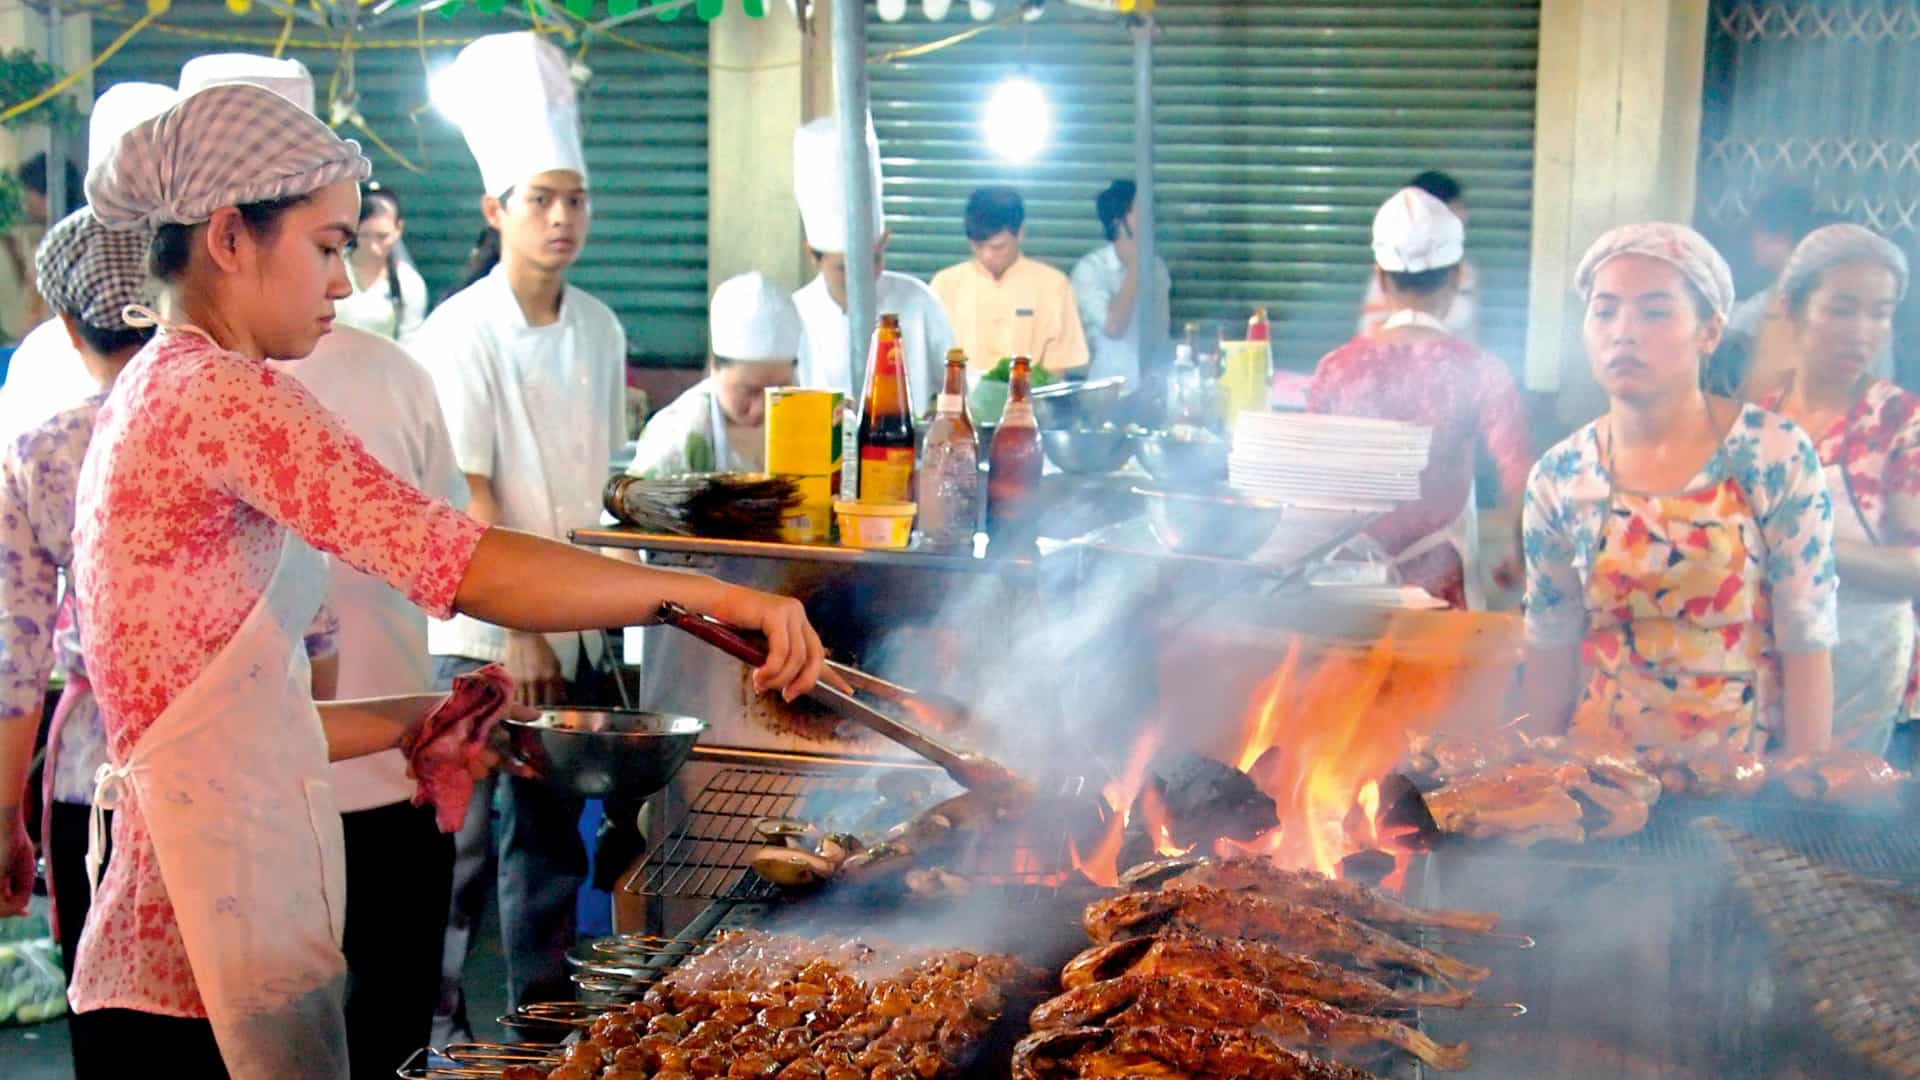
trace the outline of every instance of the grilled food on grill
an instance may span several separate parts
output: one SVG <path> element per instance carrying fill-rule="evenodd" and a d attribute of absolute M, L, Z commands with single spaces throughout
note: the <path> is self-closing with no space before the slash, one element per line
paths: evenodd
<path fill-rule="evenodd" d="M 1763 788 L 1768 774 L 1767 764 L 1759 755 L 1717 744 L 1705 747 L 1691 746 L 1657 747 L 1641 753 L 1641 764 L 1658 775 L 1665 793 L 1673 796 L 1688 795 L 1705 798 L 1754 796 Z"/>
<path fill-rule="evenodd" d="M 1427 807 L 1440 831 L 1476 838 L 1504 838 L 1523 846 L 1542 838 L 1581 840 L 1585 836 L 1581 823 L 1585 812 L 1569 793 L 1569 787 L 1589 776 L 1583 767 L 1570 764 L 1551 766 L 1520 763 L 1456 782 L 1424 796 Z"/>
<path fill-rule="evenodd" d="M 1870 803 L 1895 797 L 1899 785 L 1910 778 L 1910 774 L 1896 768 L 1883 758 L 1868 751 L 1842 747 L 1816 754 L 1799 756 L 1782 764 L 1778 771 L 1784 774 L 1784 784 L 1793 795 L 1804 800 L 1820 800 L 1848 803 Z"/>
<path fill-rule="evenodd" d="M 1416 909 L 1385 892 L 1358 883 L 1333 879 L 1312 870 L 1286 870 L 1264 856 L 1250 855 L 1219 859 L 1197 858 L 1167 859 L 1135 866 L 1120 878 L 1128 886 L 1151 886 L 1165 884 L 1192 884 L 1253 893 L 1275 899 L 1329 909 L 1380 927 L 1439 927 L 1477 933 L 1491 932 L 1499 922 L 1496 914 Z"/>
<path fill-rule="evenodd" d="M 1263 942 L 1200 934 L 1168 932 L 1152 937 L 1132 938 L 1090 948 L 1069 962 L 1062 973 L 1062 986 L 1073 989 L 1129 974 L 1150 975 L 1184 975 L 1238 979 L 1282 994 L 1312 997 L 1350 1010 L 1375 1013 L 1406 1012 L 1423 1007 L 1460 1008 L 1470 1003 L 1474 994 L 1469 990 L 1415 991 L 1392 988 L 1368 976 L 1316 961 Z"/>
<path fill-rule="evenodd" d="M 1130 893 L 1090 904 L 1084 915 L 1084 925 L 1093 941 L 1103 942 L 1170 929 L 1265 940 L 1318 959 L 1335 961 L 1352 960 L 1364 967 L 1406 969 L 1457 983 L 1483 980 L 1490 972 L 1442 954 L 1414 946 L 1343 915 L 1313 907 L 1197 885 L 1175 885 L 1156 892 Z"/>
<path fill-rule="evenodd" d="M 1371 1073 L 1300 1054 L 1264 1037 L 1211 1028 L 1171 1027 L 1087 1028 L 1039 1032 L 1026 1037 L 1016 1047 L 1013 1058 L 1014 1080 L 1067 1080 L 1071 1078 L 1232 1078 L 1236 1080 L 1368 1080 Z"/>
<path fill-rule="evenodd" d="M 1466 1045 L 1442 1046 L 1420 1032 L 1394 1020 L 1354 1013 L 1308 997 L 1281 995 L 1252 984 L 1232 979 L 1157 975 L 1128 975 L 1071 990 L 1038 1006 L 1030 1017 L 1033 1031 L 1099 1026 L 1118 1027 L 1166 1026 L 1223 1027 L 1266 1035 L 1289 1047 L 1308 1052 L 1378 1050 L 1382 1044 L 1394 1046 L 1441 1070 L 1460 1071 L 1469 1065 Z"/>

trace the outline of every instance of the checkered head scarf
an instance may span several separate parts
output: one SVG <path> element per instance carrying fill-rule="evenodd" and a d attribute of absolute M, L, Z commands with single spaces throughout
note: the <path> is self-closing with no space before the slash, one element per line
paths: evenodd
<path fill-rule="evenodd" d="M 1711 243 L 1690 227 L 1672 223 L 1655 222 L 1621 226 L 1602 235 L 1588 250 L 1579 265 L 1576 275 L 1576 287 L 1582 298 L 1591 298 L 1597 273 L 1607 262 L 1624 255 L 1639 255 L 1663 261 L 1674 267 L 1705 300 L 1710 308 L 1724 319 L 1734 304 L 1735 292 L 1731 271 L 1724 259 Z"/>
<path fill-rule="evenodd" d="M 51 227 L 36 251 L 35 266 L 39 291 L 54 310 L 74 317 L 96 329 L 110 331 L 126 328 L 121 314 L 129 304 L 152 304 L 156 290 L 144 267 L 152 233 L 145 229 L 115 230 L 102 225 L 89 208 L 83 207 Z"/>
<path fill-rule="evenodd" d="M 1895 279 L 1897 300 L 1904 299 L 1909 285 L 1910 270 L 1907 256 L 1890 241 L 1871 230 L 1854 224 L 1836 224 L 1818 229 L 1807 235 L 1794 250 L 1780 276 L 1779 292 L 1797 302 L 1813 291 L 1824 273 L 1835 266 L 1859 262 L 1874 263 L 1885 267 Z"/>
<path fill-rule="evenodd" d="M 223 83 L 202 89 L 124 135 L 108 157 L 89 170 L 85 188 L 89 203 L 102 222 L 112 228 L 156 227 L 165 224 L 196 224 L 207 221 L 219 208 L 304 195 L 340 180 L 364 181 L 371 175 L 371 165 L 354 141 L 341 139 L 324 124 L 279 94 L 251 84 Z"/>

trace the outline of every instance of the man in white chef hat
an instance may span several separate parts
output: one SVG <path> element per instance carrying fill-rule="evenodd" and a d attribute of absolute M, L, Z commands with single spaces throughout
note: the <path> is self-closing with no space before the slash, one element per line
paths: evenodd
<path fill-rule="evenodd" d="M 57 315 L 41 323 L 26 335 L 11 359 L 6 380 L 0 387 L 0 439 L 10 441 L 13 435 L 88 399 L 100 391 Z M 125 132 L 165 110 L 177 99 L 174 89 L 155 83 L 127 82 L 110 86 L 97 98 L 89 118 L 88 137 L 89 169 L 105 156 Z"/>
<path fill-rule="evenodd" d="M 349 977 L 346 1012 L 350 1069 L 354 1076 L 390 1075 L 430 1037 L 440 986 L 440 961 L 453 875 L 454 845 L 437 827 L 431 806 L 412 806 L 415 785 L 398 750 L 333 764 L 329 775 L 342 818 L 346 846 L 348 896 L 344 945 Z M 346 424 L 380 462 L 419 489 L 462 506 L 466 496 L 431 376 L 404 348 L 381 336 L 336 323 L 307 358 L 275 365 L 293 375 Z M 378 579 L 329 557 L 329 606 L 340 621 L 338 667 L 333 688 L 317 681 L 315 697 L 348 699 L 424 693 L 434 690 L 434 669 L 428 650 L 428 619 L 406 596 Z M 198 56 L 184 64 L 179 77 L 180 97 L 222 83 L 245 83 L 269 89 L 311 113 L 315 103 L 314 80 L 299 60 L 237 53 Z"/>
<path fill-rule="evenodd" d="M 433 373 L 459 465 L 471 489 L 470 513 L 484 522 L 564 540 L 572 529 L 597 526 L 610 462 L 629 440 L 624 403 L 627 338 L 609 307 L 566 279 L 586 240 L 590 222 L 589 180 L 569 63 L 557 47 L 533 33 L 485 36 L 467 45 L 433 84 L 435 104 L 460 127 L 482 175 L 481 211 L 499 252 L 496 266 L 435 309 L 409 344 Z M 583 803 L 530 781 L 485 781 L 457 838 L 454 901 L 450 912 L 436 1037 L 466 1032 L 461 972 L 485 899 L 487 852 L 498 845 L 498 890 L 511 1005 L 573 997 L 566 952 L 575 934 L 575 897 L 589 866 L 578 828 Z M 528 705 L 591 699 L 609 654 L 603 635 L 514 633 L 464 616 L 433 624 L 429 639 L 441 684 L 489 662 L 504 662 Z M 491 787 L 498 784 L 498 824 L 490 820 Z"/>
<path fill-rule="evenodd" d="M 794 137 L 795 190 L 809 251 L 819 273 L 792 297 L 806 329 L 798 359 L 799 385 L 840 391 L 853 401 L 863 389 L 852 385 L 848 344 L 847 287 L 848 198 L 841 165 L 837 122 L 830 116 L 802 125 Z M 868 120 L 868 161 L 874 195 L 873 234 L 876 238 L 870 269 L 876 280 L 875 314 L 896 314 L 900 317 L 910 399 L 916 411 L 924 411 L 944 385 L 944 360 L 956 337 L 935 293 L 917 278 L 883 269 L 888 235 L 879 206 L 882 181 L 877 139 Z"/>
<path fill-rule="evenodd" d="M 765 466 L 765 390 L 793 384 L 796 357 L 803 334 L 801 319 L 789 294 L 758 271 L 730 278 L 715 291 L 710 306 L 711 371 L 707 378 L 694 385 L 650 420 L 640 438 L 629 474 L 648 477 L 711 472 L 760 472 Z"/>

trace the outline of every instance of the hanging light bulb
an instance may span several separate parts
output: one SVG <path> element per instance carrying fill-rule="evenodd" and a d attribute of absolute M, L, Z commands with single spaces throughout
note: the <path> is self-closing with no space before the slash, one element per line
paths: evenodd
<path fill-rule="evenodd" d="M 1017 164 L 1031 160 L 1044 148 L 1050 135 L 1051 109 L 1043 89 L 1029 77 L 1015 75 L 998 85 L 988 100 L 983 119 L 984 134 L 989 148 L 1002 159 Z"/>
<path fill-rule="evenodd" d="M 926 17 L 932 21 L 943 21 L 949 13 L 953 0 L 923 0 L 923 9 Z"/>
<path fill-rule="evenodd" d="M 877 11 L 882 20 L 889 23 L 898 22 L 905 16 L 907 8 L 907 0 L 877 0 Z"/>
<path fill-rule="evenodd" d="M 429 98 L 436 111 L 456 126 L 460 125 L 463 107 L 467 104 L 463 84 L 451 62 L 441 66 L 429 75 Z"/>
<path fill-rule="evenodd" d="M 995 11 L 995 0 L 969 0 L 969 13 L 976 22 L 984 22 L 993 18 Z"/>

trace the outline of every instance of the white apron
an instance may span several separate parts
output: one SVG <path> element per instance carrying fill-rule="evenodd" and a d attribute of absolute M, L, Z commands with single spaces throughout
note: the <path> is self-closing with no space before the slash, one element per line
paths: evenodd
<path fill-rule="evenodd" d="M 1416 540 L 1392 559 L 1396 568 L 1438 548 L 1447 547 L 1454 550 L 1462 563 L 1465 601 L 1467 610 L 1485 610 L 1486 603 L 1481 561 L 1476 486 L 1471 481 L 1460 513 L 1445 526 Z M 1395 313 L 1382 324 L 1381 331 L 1416 326 L 1442 333 L 1452 334 L 1445 323 L 1423 312 L 1402 310 Z"/>
<path fill-rule="evenodd" d="M 142 736 L 126 761 L 102 765 L 97 775 L 88 863 L 90 882 L 97 888 L 105 844 L 103 813 L 120 808 L 143 819 L 223 1061 L 235 1080 L 348 1076 L 343 1008 L 346 968 L 341 948 L 345 910 L 345 857 L 341 822 L 329 787 L 327 744 L 310 691 L 310 673 L 302 638 L 326 594 L 329 576 L 323 556 L 288 532 L 274 574 L 264 592 L 231 639 Z"/>
<path fill-rule="evenodd" d="M 1835 746 L 1854 746 L 1883 755 L 1904 697 L 1914 651 L 1915 615 L 1911 601 L 1848 589 L 1843 581 L 1839 598 L 1839 637 L 1831 653 L 1834 685 L 1833 740 Z M 1823 470 L 1835 504 L 1833 540 L 1879 545 L 1879 539 L 1861 511 L 1843 467 L 1831 464 Z"/>

